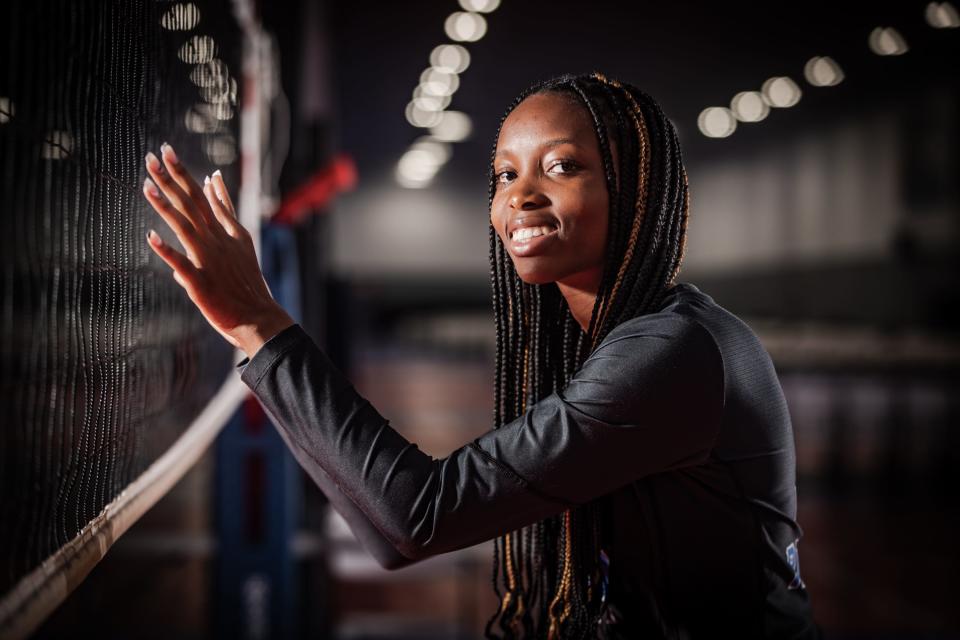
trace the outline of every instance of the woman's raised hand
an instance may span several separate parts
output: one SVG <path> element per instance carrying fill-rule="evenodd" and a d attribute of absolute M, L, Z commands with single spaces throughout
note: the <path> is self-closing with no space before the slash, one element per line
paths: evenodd
<path fill-rule="evenodd" d="M 272 297 L 261 273 L 250 233 L 237 221 L 236 212 L 219 170 L 201 186 L 192 178 L 179 161 L 172 147 L 165 143 L 161 147 L 162 163 L 151 151 L 146 157 L 147 178 L 142 186 L 145 197 L 176 235 L 186 252 L 186 256 L 166 243 L 152 230 L 147 234 L 148 244 L 173 270 L 173 277 L 185 290 L 207 320 L 226 340 L 252 357 L 265 341 L 294 322 Z"/>

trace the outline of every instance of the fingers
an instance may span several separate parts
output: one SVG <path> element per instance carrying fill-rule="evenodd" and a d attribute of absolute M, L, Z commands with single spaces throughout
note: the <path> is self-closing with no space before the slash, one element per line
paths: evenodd
<path fill-rule="evenodd" d="M 238 224 L 233 215 L 227 208 L 215 192 L 215 187 L 213 182 L 210 177 L 206 177 L 204 182 L 203 191 L 208 203 L 216 218 L 226 231 L 233 237 L 239 237 L 237 228 Z"/>
<path fill-rule="evenodd" d="M 201 188 L 180 162 L 178 157 L 173 148 L 165 141 L 161 146 L 161 156 L 168 172 L 172 179 L 191 200 L 206 224 L 213 224 L 213 216 L 206 201 Z"/>
<path fill-rule="evenodd" d="M 229 235 L 238 239 L 243 238 L 250 239 L 249 234 L 244 226 L 238 220 L 237 213 L 224 181 L 219 168 L 209 179 L 209 187 L 205 184 L 204 191 L 212 208 L 217 214 L 218 219 L 226 230 Z"/>
<path fill-rule="evenodd" d="M 164 197 L 150 178 L 146 178 L 143 187 L 143 192 L 147 200 L 173 231 L 187 250 L 196 253 L 196 230 L 191 222 Z"/>
<path fill-rule="evenodd" d="M 227 209 L 236 220 L 237 217 L 237 212 L 228 190 L 227 189 L 220 170 L 218 168 L 212 175 L 211 181 L 213 184 L 216 194 Z"/>
<path fill-rule="evenodd" d="M 159 160 L 152 152 L 148 152 L 145 159 L 146 169 L 155 184 L 163 193 L 166 198 L 179 213 L 198 231 L 202 231 L 206 225 L 204 219 L 197 210 L 192 200 L 171 177 L 168 171 L 163 168 Z"/>
<path fill-rule="evenodd" d="M 174 277 L 180 284 L 186 288 L 187 284 L 197 275 L 197 269 L 187 257 L 180 253 L 163 241 L 157 233 L 151 229 L 147 235 L 148 244 L 174 271 Z"/>

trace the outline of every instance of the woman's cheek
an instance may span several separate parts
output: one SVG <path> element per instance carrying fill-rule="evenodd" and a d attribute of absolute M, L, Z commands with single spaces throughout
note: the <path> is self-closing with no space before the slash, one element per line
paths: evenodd
<path fill-rule="evenodd" d="M 505 244 L 507 243 L 505 224 L 505 217 L 503 216 L 495 214 L 491 216 L 491 224 L 493 225 L 494 229 L 501 241 Z"/>

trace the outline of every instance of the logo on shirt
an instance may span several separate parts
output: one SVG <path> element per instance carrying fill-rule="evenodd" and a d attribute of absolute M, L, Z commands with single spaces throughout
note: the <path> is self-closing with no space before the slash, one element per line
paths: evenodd
<path fill-rule="evenodd" d="M 801 589 L 806 587 L 801 577 L 799 563 L 799 555 L 797 546 L 799 541 L 798 539 L 786 546 L 786 555 L 787 561 L 794 573 L 793 579 L 788 586 L 788 589 Z"/>

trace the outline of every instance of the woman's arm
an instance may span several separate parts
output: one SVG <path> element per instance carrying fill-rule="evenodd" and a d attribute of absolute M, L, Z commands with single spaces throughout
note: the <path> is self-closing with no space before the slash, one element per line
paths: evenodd
<path fill-rule="evenodd" d="M 351 385 L 271 297 L 259 268 L 252 238 L 236 219 L 236 211 L 220 175 L 197 185 L 168 145 L 163 145 L 161 161 L 151 153 L 146 159 L 145 197 L 182 242 L 183 253 L 150 232 L 149 247 L 173 269 L 173 276 L 211 325 L 231 343 L 252 356 L 241 375 L 265 407 L 302 465 L 353 521 L 355 532 L 388 564 L 397 561 L 381 537 L 405 558 L 415 560 L 476 543 L 537 521 L 604 494 L 642 476 L 704 461 L 718 432 L 723 402 L 723 369 L 720 354 L 710 334 L 696 322 L 676 314 L 651 314 L 623 324 L 612 332 L 563 391 L 544 398 L 522 416 L 463 447 L 441 460 L 433 460 L 399 435 Z"/>
<path fill-rule="evenodd" d="M 368 549 L 383 554 L 381 536 L 406 558 L 417 560 L 477 543 L 548 517 L 607 493 L 645 475 L 705 461 L 719 429 L 723 403 L 723 372 L 721 356 L 711 335 L 695 321 L 676 314 L 645 315 L 615 328 L 563 391 L 538 401 L 526 414 L 464 446 L 443 459 L 433 459 L 404 438 L 352 387 L 298 324 L 287 328 L 267 342 L 243 368 L 241 378 L 255 393 L 310 476 L 342 491 L 339 505 L 358 537 L 364 532 Z"/>
<path fill-rule="evenodd" d="M 398 552 L 395 546 L 387 540 L 366 516 L 337 486 L 332 478 L 318 465 L 314 463 L 306 451 L 296 445 L 285 430 L 279 429 L 280 434 L 299 463 L 325 495 L 331 505 L 344 519 L 359 542 L 382 567 L 393 570 L 407 566 L 416 562 Z"/>

